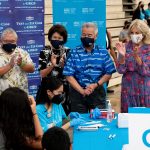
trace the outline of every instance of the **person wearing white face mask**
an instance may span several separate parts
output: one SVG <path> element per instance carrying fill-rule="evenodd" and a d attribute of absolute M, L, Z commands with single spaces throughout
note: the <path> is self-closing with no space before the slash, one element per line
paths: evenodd
<path fill-rule="evenodd" d="M 124 112 L 128 112 L 128 107 L 150 107 L 150 30 L 146 23 L 140 20 L 136 19 L 131 24 L 129 28 L 129 35 L 131 40 L 126 44 L 120 43 L 116 43 L 116 47 L 119 53 L 118 60 L 118 64 L 117 69 L 119 73 L 123 74 L 122 80 L 121 101 L 121 111 Z"/>

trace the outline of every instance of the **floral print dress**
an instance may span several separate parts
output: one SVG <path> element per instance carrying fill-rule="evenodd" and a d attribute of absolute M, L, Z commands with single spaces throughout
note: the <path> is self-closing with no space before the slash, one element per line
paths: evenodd
<path fill-rule="evenodd" d="M 117 69 L 119 73 L 123 74 L 122 80 L 121 99 L 121 112 L 128 112 L 128 107 L 150 107 L 150 45 L 142 45 L 139 49 L 139 55 L 142 61 L 142 65 L 140 67 L 136 61 L 133 56 L 133 46 L 132 42 L 129 42 L 126 46 L 126 53 L 125 60 L 125 64 L 118 64 Z"/>

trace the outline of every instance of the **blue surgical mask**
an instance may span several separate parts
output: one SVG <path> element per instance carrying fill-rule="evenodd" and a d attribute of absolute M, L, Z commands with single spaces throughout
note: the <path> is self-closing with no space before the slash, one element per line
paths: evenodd
<path fill-rule="evenodd" d="M 85 37 L 81 37 L 81 41 L 84 47 L 89 47 L 93 45 L 94 43 L 94 38 Z"/>

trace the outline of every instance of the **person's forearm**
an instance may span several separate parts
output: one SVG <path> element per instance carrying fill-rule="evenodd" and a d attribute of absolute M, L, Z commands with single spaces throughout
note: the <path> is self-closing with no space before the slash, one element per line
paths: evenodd
<path fill-rule="evenodd" d="M 118 63 L 121 64 L 125 64 L 125 56 L 121 56 L 119 53 L 118 59 Z"/>
<path fill-rule="evenodd" d="M 4 75 L 5 74 L 10 70 L 11 70 L 13 66 L 12 66 L 9 64 L 5 65 L 7 66 L 1 67 L 0 68 L 0 76 Z"/>
<path fill-rule="evenodd" d="M 110 49 L 110 53 L 113 58 L 114 61 L 117 62 L 117 58 L 114 50 L 112 49 Z"/>
<path fill-rule="evenodd" d="M 110 80 L 111 76 L 112 75 L 109 75 L 105 74 L 98 82 L 99 85 L 104 85 L 102 84 Z"/>
<path fill-rule="evenodd" d="M 43 136 L 43 131 L 38 118 L 37 114 L 35 114 L 37 113 L 33 114 L 33 118 L 35 130 L 35 137 L 38 137 L 36 138 L 41 137 Z"/>
<path fill-rule="evenodd" d="M 70 122 L 68 122 L 61 127 L 65 130 L 66 130 L 70 128 Z"/>
<path fill-rule="evenodd" d="M 41 139 L 37 140 L 29 140 L 27 141 L 27 145 L 31 148 L 38 150 L 42 150 L 42 146 Z"/>
<path fill-rule="evenodd" d="M 81 94 L 83 95 L 84 94 L 84 90 L 79 84 L 73 76 L 67 76 L 66 78 L 67 80 L 73 88 Z"/>
<path fill-rule="evenodd" d="M 46 77 L 53 69 L 54 67 L 51 63 L 51 66 L 47 67 L 47 68 L 40 71 L 40 74 L 42 78 Z"/>
<path fill-rule="evenodd" d="M 20 66 L 22 70 L 26 72 L 27 73 L 33 73 L 35 69 L 33 64 L 24 64 L 26 65 Z"/>

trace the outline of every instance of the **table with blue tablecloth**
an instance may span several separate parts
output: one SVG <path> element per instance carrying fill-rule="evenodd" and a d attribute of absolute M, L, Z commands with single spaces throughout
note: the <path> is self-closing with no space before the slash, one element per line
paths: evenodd
<path fill-rule="evenodd" d="M 117 125 L 117 114 L 115 118 L 111 123 L 107 123 L 106 119 L 96 119 L 102 121 L 100 122 L 106 126 L 102 127 L 95 131 L 79 131 L 76 126 L 76 128 L 74 128 L 73 135 L 73 150 L 122 150 L 122 147 L 124 144 L 128 144 L 128 129 L 126 128 L 118 128 Z M 92 119 L 89 118 L 89 114 L 85 114 L 83 115 L 82 115 L 87 121 Z M 115 135 L 115 137 L 111 139 L 110 136 L 111 135 Z"/>

